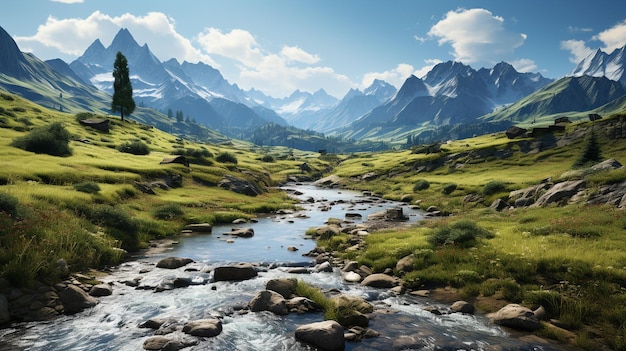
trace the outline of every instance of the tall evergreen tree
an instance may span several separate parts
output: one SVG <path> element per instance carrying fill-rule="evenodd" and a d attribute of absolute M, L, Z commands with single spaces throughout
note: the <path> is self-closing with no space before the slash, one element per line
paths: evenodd
<path fill-rule="evenodd" d="M 585 138 L 584 144 L 580 154 L 578 158 L 574 163 L 573 168 L 580 168 L 594 164 L 603 160 L 601 151 L 601 147 L 597 139 L 597 135 L 593 128 L 592 128 Z"/>
<path fill-rule="evenodd" d="M 132 85 L 129 76 L 129 71 L 127 59 L 121 52 L 117 52 L 113 72 L 114 82 L 113 84 L 114 92 L 111 105 L 111 109 L 113 113 L 120 112 L 122 122 L 124 120 L 124 116 L 132 114 L 135 108 L 135 103 L 132 94 Z"/>

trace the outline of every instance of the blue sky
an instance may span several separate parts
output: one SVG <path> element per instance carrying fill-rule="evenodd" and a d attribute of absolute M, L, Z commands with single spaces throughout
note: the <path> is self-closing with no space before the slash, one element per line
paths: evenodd
<path fill-rule="evenodd" d="M 599 48 L 608 53 L 626 44 L 626 4 L 621 0 L 485 0 L 481 1 L 439 0 L 126 0 L 14 0 L 3 4 L 0 25 L 16 40 L 22 51 L 32 52 L 41 59 L 62 58 L 68 63 L 78 57 L 98 37 L 106 47 L 120 28 L 128 28 L 140 45 L 146 43 L 161 61 L 175 58 L 179 61 L 204 62 L 220 70 L 226 79 L 244 89 L 255 88 L 275 97 L 287 96 L 297 89 L 312 92 L 321 89 L 340 98 L 351 88 L 365 89 L 374 79 L 382 79 L 399 87 L 410 74 L 421 77 L 437 63 L 452 60 L 460 61 L 475 68 L 490 67 L 501 61 L 509 62 L 520 72 L 539 72 L 548 78 L 559 78 L 568 74 L 582 58 Z"/>

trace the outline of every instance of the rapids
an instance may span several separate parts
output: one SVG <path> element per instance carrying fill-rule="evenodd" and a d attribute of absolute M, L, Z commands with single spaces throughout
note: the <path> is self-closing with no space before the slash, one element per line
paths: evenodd
<path fill-rule="evenodd" d="M 408 295 L 396 296 L 386 290 L 368 288 L 344 282 L 339 272 L 294 275 L 286 272 L 286 266 L 309 266 L 313 260 L 301 255 L 315 248 L 315 242 L 305 237 L 304 233 L 309 228 L 322 225 L 329 217 L 344 219 L 346 212 L 359 213 L 363 216 L 403 204 L 386 201 L 371 201 L 360 193 L 318 188 L 308 185 L 290 185 L 288 190 L 298 190 L 302 211 L 259 219 L 257 223 L 215 226 L 212 234 L 181 237 L 178 244 L 160 253 L 138 257 L 117 267 L 102 281 L 113 282 L 113 295 L 99 298 L 100 303 L 93 308 L 72 316 L 65 316 L 46 322 L 16 324 L 0 331 L 0 336 L 7 350 L 142 350 L 144 341 L 155 334 L 153 329 L 138 328 L 142 322 L 155 317 L 186 321 L 216 316 L 222 318 L 224 332 L 213 338 L 197 338 L 197 344 L 184 350 L 314 350 L 294 339 L 294 332 L 298 325 L 324 320 L 321 313 L 279 316 L 266 312 L 240 314 L 236 312 L 248 303 L 257 291 L 264 290 L 267 281 L 274 278 L 295 277 L 323 289 L 333 289 L 363 297 L 384 313 L 374 313 L 369 328 L 380 332 L 380 337 L 346 343 L 346 350 L 398 350 L 399 340 L 405 341 L 406 349 L 435 350 L 553 350 L 542 344 L 526 344 L 480 315 L 449 314 L 437 315 L 426 311 L 424 307 L 435 307 L 445 312 L 449 307 L 426 298 Z M 211 273 L 201 273 L 203 268 L 239 262 L 259 263 L 262 270 L 257 278 L 240 282 L 211 282 Z M 139 287 L 155 285 L 164 278 L 189 277 L 194 282 L 191 286 L 157 293 L 128 286 L 120 282 L 132 280 L 139 276 L 143 277 Z M 168 256 L 188 257 L 196 262 L 177 270 L 165 270 L 154 267 L 157 261 Z M 255 234 L 252 238 L 234 238 L 231 244 L 223 234 L 235 227 L 253 227 Z M 403 207 L 412 222 L 423 218 L 422 212 Z M 286 250 L 289 246 L 298 247 L 297 252 Z M 316 200 L 312 203 L 303 201 L 310 197 Z"/>

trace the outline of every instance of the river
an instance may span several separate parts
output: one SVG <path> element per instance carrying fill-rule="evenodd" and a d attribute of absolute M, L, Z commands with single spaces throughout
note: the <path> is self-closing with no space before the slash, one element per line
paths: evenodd
<path fill-rule="evenodd" d="M 294 330 L 300 325 L 324 320 L 321 313 L 276 315 L 267 312 L 242 314 L 235 312 L 248 303 L 257 292 L 264 289 L 267 281 L 274 278 L 295 277 L 323 289 L 336 289 L 344 293 L 364 297 L 378 309 L 389 312 L 373 314 L 369 327 L 381 333 L 380 337 L 346 343 L 346 350 L 394 350 L 394 342 L 409 336 L 414 339 L 413 350 L 554 350 L 542 344 L 528 344 L 514 337 L 482 316 L 456 313 L 439 315 L 426 311 L 425 307 L 434 307 L 444 311 L 449 307 L 429 299 L 407 295 L 397 296 L 386 291 L 344 282 L 337 269 L 332 273 L 289 274 L 285 266 L 311 265 L 311 259 L 301 255 L 315 248 L 315 242 L 303 235 L 308 228 L 322 225 L 328 218 L 345 218 L 346 212 L 361 214 L 364 219 L 368 214 L 403 204 L 378 200 L 351 191 L 318 188 L 310 185 L 290 185 L 287 190 L 297 190 L 303 210 L 259 219 L 257 223 L 215 226 L 212 234 L 181 237 L 178 244 L 162 252 L 140 257 L 116 267 L 104 281 L 113 283 L 113 295 L 99 298 L 100 303 L 93 308 L 75 315 L 61 317 L 49 322 L 23 323 L 0 331 L 0 337 L 17 350 L 142 350 L 144 341 L 155 334 L 153 330 L 138 327 L 142 322 L 155 317 L 185 321 L 216 316 L 222 318 L 223 332 L 215 338 L 199 338 L 196 345 L 184 350 L 314 350 L 294 339 Z M 259 263 L 262 268 L 257 278 L 239 282 L 212 282 L 210 273 L 202 273 L 203 268 L 239 262 Z M 132 280 L 142 276 L 140 287 L 156 285 L 165 278 L 188 277 L 198 285 L 160 292 L 137 289 L 120 282 Z M 187 257 L 196 261 L 188 266 L 174 271 L 155 268 L 156 261 L 168 256 Z M 253 227 L 255 234 L 252 238 L 232 238 L 221 234 L 234 227 Z M 403 210 L 412 222 L 422 219 L 422 213 L 404 206 Z M 289 246 L 295 246 L 299 251 L 288 251 Z M 304 201 L 311 196 L 316 202 Z"/>

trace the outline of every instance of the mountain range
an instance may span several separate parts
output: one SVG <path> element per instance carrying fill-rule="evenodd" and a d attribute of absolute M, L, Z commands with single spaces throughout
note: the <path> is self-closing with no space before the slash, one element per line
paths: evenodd
<path fill-rule="evenodd" d="M 135 101 L 140 107 L 133 117 L 163 129 L 171 128 L 178 122 L 167 119 L 166 111 L 182 111 L 187 119 L 230 137 L 242 138 L 257 142 L 273 130 L 269 125 L 280 126 L 275 132 L 286 136 L 283 145 L 295 145 L 294 138 L 313 138 L 315 142 L 295 142 L 299 145 L 323 146 L 323 133 L 334 139 L 382 141 L 394 143 L 411 135 L 441 135 L 432 131 L 462 124 L 483 125 L 486 133 L 510 124 L 529 124 L 544 116 L 594 110 L 609 111 L 620 106 L 625 94 L 626 46 L 608 54 L 598 49 L 579 63 L 568 76 L 557 80 L 546 78 L 538 73 L 520 73 L 510 64 L 501 61 L 492 68 L 475 69 L 459 62 L 449 61 L 438 64 L 422 78 L 409 76 L 399 90 L 382 80 L 376 80 L 365 90 L 351 89 L 341 100 L 329 95 L 323 89 L 313 93 L 296 90 L 289 97 L 275 98 L 254 89 L 246 91 L 227 81 L 218 70 L 204 63 L 179 62 L 174 59 L 162 62 L 151 52 L 148 44 L 139 45 L 127 29 L 121 29 L 107 48 L 96 39 L 79 58 L 68 64 L 59 59 L 43 62 L 31 54 L 22 53 L 11 36 L 0 27 L 0 87 L 45 106 L 70 112 L 91 111 L 108 112 L 112 90 L 112 68 L 116 53 L 121 51 L 128 60 Z M 272 143 L 282 144 L 280 140 L 272 137 Z"/>

